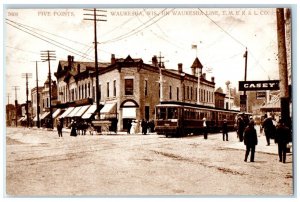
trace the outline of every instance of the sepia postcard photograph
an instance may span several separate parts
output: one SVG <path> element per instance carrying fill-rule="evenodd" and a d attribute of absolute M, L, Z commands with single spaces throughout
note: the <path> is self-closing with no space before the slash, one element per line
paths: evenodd
<path fill-rule="evenodd" d="M 4 115 L 3 124 L 3 198 L 86 197 L 257 197 L 292 198 L 296 196 L 295 120 L 294 101 L 294 88 L 296 63 L 293 59 L 296 48 L 296 24 L 297 8 L 296 4 L 276 5 L 217 5 L 186 4 L 174 5 L 76 4 L 47 5 L 39 4 L 3 4 L 3 96 Z"/>

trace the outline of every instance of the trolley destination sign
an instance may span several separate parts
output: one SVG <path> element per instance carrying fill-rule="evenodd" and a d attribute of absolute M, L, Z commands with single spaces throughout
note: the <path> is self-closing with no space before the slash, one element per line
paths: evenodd
<path fill-rule="evenodd" d="M 270 90 L 279 90 L 279 80 L 263 80 L 261 81 L 239 81 L 239 91 L 253 91 Z"/>

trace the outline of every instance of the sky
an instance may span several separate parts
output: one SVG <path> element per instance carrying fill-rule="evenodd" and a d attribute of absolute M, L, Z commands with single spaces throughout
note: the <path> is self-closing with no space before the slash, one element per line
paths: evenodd
<path fill-rule="evenodd" d="M 162 55 L 167 69 L 177 69 L 178 63 L 183 63 L 184 72 L 191 73 L 191 65 L 197 56 L 204 67 L 203 72 L 207 74 L 207 78 L 215 76 L 216 88 L 221 87 L 225 90 L 225 82 L 230 81 L 232 87 L 238 87 L 238 81 L 244 80 L 245 66 L 245 60 L 243 56 L 247 48 L 248 52 L 247 69 L 247 80 L 260 80 L 279 79 L 277 56 L 276 8 L 258 8 L 207 8 L 195 7 L 187 8 L 177 7 L 151 8 L 147 7 L 133 8 L 100 8 L 107 12 L 98 12 L 106 16 L 99 17 L 106 20 L 97 22 L 98 60 L 102 62 L 109 62 L 112 53 L 118 58 L 125 58 L 129 55 L 134 58 L 142 58 L 145 64 L 150 62 L 153 55 Z M 40 52 L 47 50 L 55 50 L 56 60 L 51 62 L 52 79 L 56 79 L 53 74 L 57 68 L 59 60 L 67 60 L 67 55 L 73 55 L 75 61 L 94 61 L 94 32 L 93 21 L 83 19 L 91 17 L 84 15 L 93 12 L 65 5 L 60 8 L 45 8 L 25 9 L 21 7 L 4 10 L 4 27 L 5 85 L 7 102 L 13 103 L 15 99 L 15 92 L 12 86 L 19 86 L 17 97 L 20 103 L 24 103 L 26 99 L 26 79 L 22 77 L 22 73 L 31 73 L 29 80 L 29 89 L 35 88 L 36 84 L 36 61 L 41 61 Z M 38 63 L 38 70 L 39 86 L 43 85 L 47 78 L 48 72 L 48 63 Z M 192 45 L 197 45 L 197 49 L 192 49 Z"/>

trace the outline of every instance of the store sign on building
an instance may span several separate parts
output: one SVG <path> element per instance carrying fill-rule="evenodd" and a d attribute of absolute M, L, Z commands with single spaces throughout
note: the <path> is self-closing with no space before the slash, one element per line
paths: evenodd
<path fill-rule="evenodd" d="M 257 92 L 256 93 L 256 99 L 265 99 L 266 97 L 266 92 L 264 91 L 259 91 Z"/>
<path fill-rule="evenodd" d="M 265 80 L 263 81 L 239 81 L 239 91 L 253 91 L 270 90 L 279 90 L 279 80 Z"/>

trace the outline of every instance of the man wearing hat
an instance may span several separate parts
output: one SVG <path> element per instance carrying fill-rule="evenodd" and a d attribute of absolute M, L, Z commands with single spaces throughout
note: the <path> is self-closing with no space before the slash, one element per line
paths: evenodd
<path fill-rule="evenodd" d="M 281 118 L 278 123 L 278 125 L 276 129 L 275 138 L 275 143 L 279 144 L 278 145 L 278 149 L 279 161 L 284 163 L 286 162 L 286 158 L 287 144 L 289 143 L 290 131 L 288 127 L 286 127 L 284 122 Z"/>

